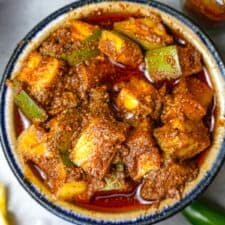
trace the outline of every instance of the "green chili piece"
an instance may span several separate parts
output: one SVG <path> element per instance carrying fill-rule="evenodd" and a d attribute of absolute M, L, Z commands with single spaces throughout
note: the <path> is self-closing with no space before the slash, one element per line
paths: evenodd
<path fill-rule="evenodd" d="M 182 213 L 193 225 L 225 225 L 225 214 L 222 212 L 206 205 L 199 201 L 194 201 L 191 205 L 185 208 Z"/>

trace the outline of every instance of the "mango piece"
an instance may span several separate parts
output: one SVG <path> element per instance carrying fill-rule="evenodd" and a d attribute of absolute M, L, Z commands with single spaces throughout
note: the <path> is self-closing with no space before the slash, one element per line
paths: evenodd
<path fill-rule="evenodd" d="M 159 162 L 155 160 L 154 162 L 153 157 L 153 153 L 151 152 L 144 152 L 144 153 L 138 156 L 137 159 L 137 173 L 135 177 L 134 176 L 134 180 L 138 180 L 142 178 L 146 174 L 150 171 L 159 169 Z"/>
<path fill-rule="evenodd" d="M 130 80 L 126 82 L 124 81 L 117 84 L 116 85 L 118 92 L 117 96 L 114 98 L 117 108 L 125 114 L 129 112 L 133 114 L 137 118 L 138 116 L 142 116 L 151 115 L 153 119 L 154 118 L 158 118 L 160 112 L 161 106 L 161 99 L 157 89 L 155 89 L 153 85 L 146 81 L 146 80 L 138 78 L 134 76 Z"/>
<path fill-rule="evenodd" d="M 16 78 L 18 80 L 27 83 L 32 89 L 37 91 L 41 91 L 45 88 L 49 87 L 57 76 L 61 65 L 60 61 L 58 59 L 51 57 L 45 57 L 41 56 L 41 54 L 37 52 L 32 52 L 29 56 L 27 60 L 24 64 L 24 66 L 21 71 Z"/>
<path fill-rule="evenodd" d="M 161 22 L 152 18 L 144 18 L 134 19 L 132 18 L 127 20 L 119 22 L 115 22 L 114 25 L 114 29 L 119 32 L 124 34 L 135 41 L 139 44 L 145 49 L 147 50 L 156 48 L 164 46 L 168 44 L 172 43 L 173 39 L 172 36 L 168 35 L 165 28 Z"/>
<path fill-rule="evenodd" d="M 151 80 L 154 81 L 166 80 L 175 79 L 181 76 L 182 73 L 179 61 L 178 53 L 177 48 L 175 45 L 170 45 L 172 46 L 168 46 L 151 50 L 147 51 L 145 59 L 147 68 L 148 74 L 149 75 Z"/>
<path fill-rule="evenodd" d="M 85 181 L 76 181 L 72 182 L 64 183 L 58 190 L 56 196 L 57 194 L 57 197 L 63 200 L 70 200 L 77 196 L 78 195 L 84 193 L 87 189 L 87 182 Z"/>
<path fill-rule="evenodd" d="M 196 78 L 191 78 L 186 80 L 187 84 L 187 87 L 190 92 L 195 100 L 201 104 L 206 110 L 207 108 L 210 104 L 212 102 L 214 90 L 207 86 L 207 84 L 200 80 Z"/>
<path fill-rule="evenodd" d="M 66 60 L 70 65 L 74 65 L 80 62 L 87 60 L 92 57 L 98 54 L 98 39 L 100 36 L 100 30 L 98 26 L 92 25 L 82 21 L 77 20 L 73 20 L 64 27 L 59 28 L 44 41 L 40 47 L 39 50 L 43 55 Z"/>
<path fill-rule="evenodd" d="M 197 122 L 186 119 L 181 120 L 180 118 L 176 118 L 171 120 L 167 123 L 161 127 L 155 128 L 153 134 L 156 140 L 162 151 L 173 158 L 177 158 L 183 160 L 191 158 L 195 156 L 206 149 L 210 146 L 210 139 L 208 133 L 208 129 L 204 125 L 202 121 Z"/>
<path fill-rule="evenodd" d="M 72 35 L 75 40 L 78 40 L 83 41 L 95 32 L 98 28 L 98 26 L 95 26 L 79 20 L 73 20 L 70 25 L 71 31 L 72 31 Z"/>
<path fill-rule="evenodd" d="M 127 146 L 129 150 L 129 154 L 123 157 L 123 160 L 132 179 L 138 181 L 146 174 L 151 171 L 159 169 L 161 164 L 161 157 L 160 152 L 156 145 L 156 143 L 152 135 L 152 126 L 149 119 L 145 119 L 141 121 L 140 120 L 137 126 L 129 133 L 129 135 L 126 140 L 126 146 Z"/>
<path fill-rule="evenodd" d="M 140 47 L 135 43 L 126 37 L 114 31 L 103 30 L 102 33 L 101 37 L 99 41 L 99 48 L 101 52 L 102 52 L 111 58 L 115 61 L 132 67 L 136 67 L 142 63 L 143 61 L 143 56 Z"/>
<path fill-rule="evenodd" d="M 23 67 L 19 74 L 16 76 L 16 80 L 21 81 L 28 83 L 32 82 L 33 81 L 35 77 L 32 74 L 35 69 L 41 64 L 42 58 L 41 54 L 35 51 L 30 54 L 25 62 Z"/>
<path fill-rule="evenodd" d="M 95 144 L 94 144 L 93 140 L 94 138 L 94 134 L 89 134 L 89 129 L 87 129 L 87 130 L 83 132 L 77 143 L 76 142 L 75 150 L 74 154 L 72 158 L 74 163 L 79 166 L 84 165 L 88 160 L 91 156 L 91 154 L 94 149 Z"/>
<path fill-rule="evenodd" d="M 32 125 L 22 132 L 18 138 L 17 143 L 17 150 L 24 155 L 28 156 L 37 157 L 43 156 L 48 153 L 48 150 L 47 143 L 45 143 L 43 139 L 45 134 L 43 130 L 36 128 L 35 125 Z"/>
<path fill-rule="evenodd" d="M 184 113 L 186 117 L 192 120 L 196 120 L 196 121 L 200 120 L 206 115 L 208 107 L 212 102 L 213 94 L 213 90 L 208 87 L 206 83 L 205 83 L 199 79 L 191 77 L 184 77 L 186 78 L 180 80 L 178 84 L 175 87 L 173 91 L 174 96 L 173 101 L 175 106 L 178 106 L 174 108 L 179 108 Z M 167 107 L 167 112 L 169 109 L 169 107 Z M 178 113 L 176 109 L 176 114 Z"/>
<path fill-rule="evenodd" d="M 139 101 L 136 97 L 132 92 L 125 88 L 123 88 L 120 92 L 118 96 L 117 95 L 116 104 L 119 108 L 125 108 L 127 110 L 132 110 L 137 109 L 137 108 L 139 105 Z"/>
<path fill-rule="evenodd" d="M 193 46 L 189 43 L 188 42 L 184 45 L 186 46 L 178 46 L 178 50 L 180 62 L 181 67 L 182 71 L 182 76 L 190 76 L 197 73 L 201 72 L 203 70 L 202 57 L 201 53 Z"/>
<path fill-rule="evenodd" d="M 68 62 L 68 64 L 72 66 L 82 62 L 90 59 L 95 56 L 99 53 L 99 51 L 97 47 L 99 38 L 101 34 L 101 30 L 99 29 L 85 39 L 82 44 L 80 48 L 73 51 L 67 54 L 63 54 L 59 57 L 62 59 Z"/>
<path fill-rule="evenodd" d="M 92 117 L 94 118 L 90 118 L 87 127 L 84 128 L 72 151 L 70 155 L 70 159 L 78 166 L 82 168 L 85 172 L 100 179 L 104 177 L 109 167 L 113 157 L 115 155 L 116 151 L 115 145 L 122 142 L 125 138 L 124 133 L 126 127 L 118 122 L 97 117 Z"/>

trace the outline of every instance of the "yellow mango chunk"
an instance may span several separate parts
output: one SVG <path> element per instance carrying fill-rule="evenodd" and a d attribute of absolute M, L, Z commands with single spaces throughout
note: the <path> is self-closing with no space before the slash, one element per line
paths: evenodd
<path fill-rule="evenodd" d="M 72 35 L 75 40 L 79 40 L 82 41 L 84 40 L 91 35 L 94 31 L 98 29 L 98 26 L 96 26 L 86 23 L 82 21 L 76 20 L 75 20 L 71 22 L 71 26 L 70 26 L 72 33 Z"/>
<path fill-rule="evenodd" d="M 87 173 L 100 179 L 104 177 L 110 165 L 112 159 L 115 154 L 116 150 L 115 145 L 125 140 L 124 133 L 126 128 L 119 123 L 114 121 L 97 117 L 91 117 L 87 126 L 83 130 L 74 147 L 70 154 L 70 158 L 72 162 L 83 169 Z"/>
<path fill-rule="evenodd" d="M 147 152 L 145 153 L 140 155 L 137 159 L 137 173 L 134 179 L 135 180 L 137 180 L 141 178 L 150 171 L 154 170 L 159 169 L 159 162 L 153 158 L 151 152 Z"/>
<path fill-rule="evenodd" d="M 139 105 L 139 101 L 133 93 L 127 89 L 123 88 L 120 92 L 116 100 L 116 104 L 120 107 L 118 108 L 124 108 L 128 110 L 132 110 L 136 109 Z"/>
<path fill-rule="evenodd" d="M 49 87 L 58 75 L 61 64 L 59 60 L 55 58 L 51 57 L 45 57 L 41 56 L 41 54 L 37 52 L 32 52 L 29 56 L 27 60 L 24 64 L 24 66 L 21 71 L 17 76 L 16 79 L 20 81 L 22 81 L 29 85 L 35 92 L 42 91 L 42 89 Z"/>
<path fill-rule="evenodd" d="M 38 52 L 34 52 L 30 54 L 27 62 L 27 66 L 25 67 L 24 68 L 23 73 L 22 71 L 20 75 L 21 77 L 23 76 L 27 73 L 25 72 L 30 72 L 30 71 L 35 69 L 36 68 L 37 68 L 40 63 L 42 58 L 40 54 Z M 25 78 L 24 76 L 23 78 Z"/>
<path fill-rule="evenodd" d="M 122 48 L 125 43 L 125 40 L 119 35 L 113 32 L 107 31 L 103 31 L 102 34 L 102 38 L 103 40 L 107 40 L 113 43 L 114 46 L 116 51 L 121 51 Z"/>
<path fill-rule="evenodd" d="M 75 149 L 74 152 L 73 157 L 73 161 L 76 165 L 80 166 L 86 162 L 90 157 L 95 145 L 93 142 L 94 134 L 93 135 L 88 132 L 84 132 L 79 139 L 74 149 Z"/>
<path fill-rule="evenodd" d="M 27 79 L 27 74 L 29 74 L 38 67 L 41 62 L 42 58 L 41 55 L 37 52 L 32 52 L 27 59 L 25 63 L 25 65 L 22 69 L 20 73 L 17 75 L 17 79 L 23 81 L 27 81 L 28 77 Z"/>
<path fill-rule="evenodd" d="M 87 182 L 83 181 L 73 181 L 75 182 L 71 182 L 63 184 L 62 187 L 59 188 L 57 192 L 57 197 L 64 200 L 68 200 L 72 199 L 76 196 L 86 191 L 87 187 Z"/>
<path fill-rule="evenodd" d="M 32 125 L 22 132 L 17 141 L 17 146 L 18 152 L 22 153 L 22 155 L 23 155 L 42 156 L 46 154 L 48 149 L 47 148 L 47 143 L 43 142 L 44 134 L 44 132 L 43 131 L 38 129 L 33 125 Z"/>
<path fill-rule="evenodd" d="M 210 146 L 210 139 L 208 133 L 208 128 L 206 128 L 202 121 L 193 121 L 186 118 L 185 119 L 177 118 L 172 119 L 161 127 L 155 128 L 153 134 L 156 140 L 162 151 L 173 158 L 175 158 L 183 160 L 191 158 L 195 156 L 206 149 Z"/>
<path fill-rule="evenodd" d="M 119 110 L 120 110 L 124 113 L 128 113 L 129 112 L 138 116 L 151 115 L 153 119 L 154 118 L 158 118 L 159 116 L 161 105 L 161 101 L 160 96 L 158 92 L 154 87 L 154 86 L 149 83 L 145 80 L 141 78 L 141 79 L 134 76 L 128 81 L 123 81 L 119 83 L 115 86 L 117 88 L 118 92 L 117 96 L 114 99 L 115 103 Z"/>
<path fill-rule="evenodd" d="M 121 34 L 118 33 L 114 31 L 103 30 L 99 42 L 99 46 L 98 46 L 101 52 L 102 52 L 108 56 L 115 61 L 132 67 L 136 67 L 142 63 L 143 61 L 143 57 L 142 52 L 140 48 L 137 44 Z"/>
<path fill-rule="evenodd" d="M 156 48 L 164 46 L 173 42 L 173 40 L 172 36 L 168 35 L 165 28 L 158 17 L 157 19 L 154 18 L 142 18 L 134 19 L 132 18 L 127 20 L 114 23 L 114 29 L 119 32 L 126 35 L 127 36 L 135 41 L 147 50 Z"/>

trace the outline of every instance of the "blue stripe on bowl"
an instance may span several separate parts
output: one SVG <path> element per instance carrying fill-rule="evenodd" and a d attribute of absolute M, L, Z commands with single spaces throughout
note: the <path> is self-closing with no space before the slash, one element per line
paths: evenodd
<path fill-rule="evenodd" d="M 87 4 L 94 3 L 103 2 L 103 0 L 85 0 L 72 3 L 56 11 L 43 20 L 30 31 L 21 42 L 21 43 L 14 51 L 7 65 L 0 82 L 0 95 L 1 97 L 0 102 L 1 106 L 0 113 L 0 139 L 5 156 L 11 169 L 18 180 L 23 187 L 34 199 L 51 212 L 60 217 L 75 224 L 89 224 L 93 225 L 97 224 L 118 225 L 150 224 L 155 223 L 172 215 L 186 206 L 198 196 L 211 182 L 219 170 L 225 157 L 225 139 L 223 139 L 223 143 L 218 155 L 211 169 L 204 177 L 198 185 L 180 201 L 166 208 L 160 212 L 150 215 L 143 216 L 132 220 L 123 220 L 115 222 L 116 221 L 101 220 L 93 219 L 76 213 L 76 212 L 68 210 L 53 204 L 34 186 L 25 178 L 21 169 L 14 155 L 13 149 L 10 147 L 9 138 L 6 132 L 6 122 L 5 118 L 7 117 L 6 104 L 6 99 L 7 89 L 4 83 L 6 79 L 10 77 L 16 62 L 20 55 L 26 47 L 30 40 L 32 40 L 36 36 L 38 32 L 42 31 L 44 27 L 57 18 L 73 9 L 80 7 Z M 153 7 L 169 14 L 177 18 L 194 31 L 208 48 L 218 65 L 223 78 L 225 79 L 225 68 L 220 56 L 209 38 L 202 32 L 200 28 L 179 12 L 168 6 L 154 1 L 142 0 L 137 1 L 135 0 L 130 0 L 126 2 L 134 2 L 139 3 Z"/>

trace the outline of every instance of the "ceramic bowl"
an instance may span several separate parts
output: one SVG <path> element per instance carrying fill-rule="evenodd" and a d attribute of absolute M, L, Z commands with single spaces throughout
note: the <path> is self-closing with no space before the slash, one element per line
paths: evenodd
<path fill-rule="evenodd" d="M 0 99 L 1 103 L 0 116 L 0 138 L 5 156 L 12 170 L 19 181 L 29 194 L 44 207 L 53 213 L 62 218 L 76 224 L 130 224 L 151 224 L 162 220 L 168 217 L 182 209 L 203 192 L 203 191 L 212 181 L 221 166 L 225 156 L 225 117 L 225 67 L 217 51 L 212 43 L 209 39 L 201 30 L 198 26 L 194 25 L 191 21 L 175 10 L 167 6 L 157 2 L 144 0 L 136 1 L 131 0 L 122 2 L 116 1 L 113 2 L 107 1 L 106 2 L 97 0 L 91 1 L 86 0 L 73 3 L 62 8 L 50 15 L 33 28 L 20 43 L 13 53 L 1 79 Z M 86 16 L 100 8 L 104 12 L 138 12 L 143 15 L 148 15 L 155 12 L 160 14 L 165 24 L 174 29 L 178 29 L 195 47 L 202 54 L 204 63 L 215 89 L 216 107 L 215 131 L 213 137 L 213 143 L 200 169 L 200 172 L 197 178 L 185 187 L 184 194 L 181 200 L 167 199 L 161 203 L 158 209 L 138 210 L 130 212 L 112 213 L 106 213 L 88 210 L 75 206 L 71 207 L 64 203 L 56 201 L 34 184 L 30 183 L 24 176 L 22 167 L 15 152 L 15 134 L 13 122 L 13 104 L 11 91 L 6 88 L 5 80 L 14 76 L 20 68 L 23 61 L 29 53 L 43 41 L 49 34 L 52 31 L 69 18 L 78 18 Z"/>

